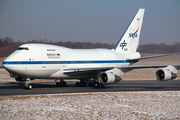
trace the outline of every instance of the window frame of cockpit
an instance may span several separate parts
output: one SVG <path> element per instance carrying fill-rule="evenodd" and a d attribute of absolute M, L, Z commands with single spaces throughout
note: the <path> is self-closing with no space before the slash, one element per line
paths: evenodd
<path fill-rule="evenodd" d="M 29 52 L 29 48 L 27 47 L 19 47 L 15 50 L 28 50 Z"/>

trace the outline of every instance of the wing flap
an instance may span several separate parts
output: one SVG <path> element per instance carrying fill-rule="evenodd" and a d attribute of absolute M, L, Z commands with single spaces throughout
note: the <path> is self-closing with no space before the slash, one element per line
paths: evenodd
<path fill-rule="evenodd" d="M 81 73 L 86 72 L 92 72 L 101 71 L 99 72 L 104 71 L 115 68 L 113 67 L 96 67 L 94 68 L 73 68 L 67 69 L 63 69 L 63 73 L 66 73 L 64 74 L 69 73 L 75 73 L 80 72 L 78 73 L 83 72 Z"/>

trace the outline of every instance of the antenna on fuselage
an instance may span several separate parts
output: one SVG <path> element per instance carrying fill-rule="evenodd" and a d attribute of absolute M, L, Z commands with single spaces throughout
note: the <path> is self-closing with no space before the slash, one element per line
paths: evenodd
<path fill-rule="evenodd" d="M 42 32 L 42 42 L 43 40 L 43 30 Z"/>

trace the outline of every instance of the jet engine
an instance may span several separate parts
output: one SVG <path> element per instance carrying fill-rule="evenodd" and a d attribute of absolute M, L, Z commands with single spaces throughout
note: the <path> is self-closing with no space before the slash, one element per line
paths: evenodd
<path fill-rule="evenodd" d="M 166 68 L 161 69 L 156 72 L 156 76 L 157 80 L 162 81 L 166 81 L 175 79 L 177 77 L 176 73 L 178 72 L 176 68 L 172 66 L 168 65 L 170 66 L 164 67 Z"/>
<path fill-rule="evenodd" d="M 103 84 L 111 83 L 116 82 L 118 82 L 122 79 L 120 77 L 115 75 L 110 72 L 102 72 L 100 75 L 100 79 Z"/>
<path fill-rule="evenodd" d="M 11 78 L 15 78 L 15 80 L 19 82 L 23 82 L 26 81 L 26 78 L 14 75 L 15 74 L 10 73 L 9 74 Z"/>

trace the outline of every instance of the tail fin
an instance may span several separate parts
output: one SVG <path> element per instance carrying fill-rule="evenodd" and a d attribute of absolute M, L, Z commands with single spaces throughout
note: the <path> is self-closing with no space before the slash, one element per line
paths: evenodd
<path fill-rule="evenodd" d="M 114 49 L 114 51 L 121 52 L 121 53 L 125 53 L 136 52 L 137 48 L 139 44 L 140 33 L 142 25 L 144 13 L 145 9 L 139 9 L 139 10 L 134 18 L 128 27 L 125 32 L 119 40 Z"/>

